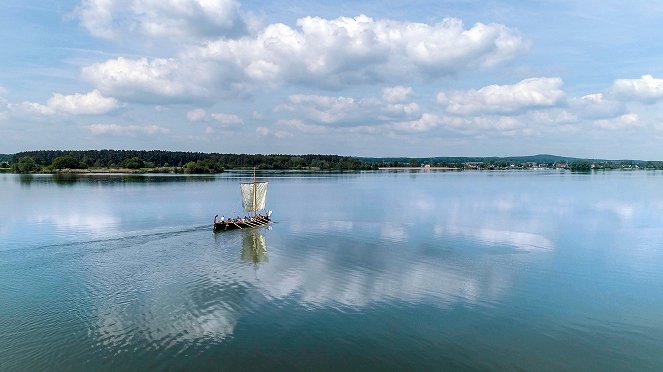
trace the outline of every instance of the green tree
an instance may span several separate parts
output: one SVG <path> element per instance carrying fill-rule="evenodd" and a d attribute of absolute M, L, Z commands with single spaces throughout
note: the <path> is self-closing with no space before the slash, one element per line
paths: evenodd
<path fill-rule="evenodd" d="M 579 161 L 575 161 L 569 164 L 569 168 L 573 171 L 585 172 L 589 172 L 592 168 L 592 164 L 590 162 L 581 160 Z"/>
<path fill-rule="evenodd" d="M 21 157 L 18 161 L 17 163 L 13 164 L 13 171 L 19 173 L 27 173 L 35 171 L 37 171 L 39 168 L 32 157 L 26 157 L 28 156 L 24 157 Z"/>
<path fill-rule="evenodd" d="M 137 169 L 144 168 L 145 164 L 144 163 L 140 158 L 136 157 L 131 157 L 133 158 L 128 159 L 123 162 L 124 167 L 131 169 Z"/>
<path fill-rule="evenodd" d="M 305 166 L 305 162 L 303 158 L 295 156 L 295 157 L 290 158 L 290 159 L 288 162 L 288 167 L 291 168 L 299 169 Z"/>
<path fill-rule="evenodd" d="M 220 164 L 212 159 L 202 159 L 204 160 L 199 160 L 195 162 L 191 161 L 184 165 L 184 172 L 193 174 L 216 173 L 223 172 L 223 169 Z"/>
<path fill-rule="evenodd" d="M 69 155 L 65 155 L 63 156 L 59 156 L 55 158 L 51 164 L 51 167 L 55 169 L 76 169 L 80 168 L 80 163 L 73 156 Z"/>
<path fill-rule="evenodd" d="M 416 159 L 411 159 L 409 163 L 409 166 L 412 167 L 418 167 L 420 166 L 420 162 Z"/>

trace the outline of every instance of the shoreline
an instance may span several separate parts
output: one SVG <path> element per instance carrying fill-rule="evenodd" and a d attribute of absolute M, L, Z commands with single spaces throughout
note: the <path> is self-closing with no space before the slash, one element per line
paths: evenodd
<path fill-rule="evenodd" d="M 453 167 L 442 167 L 432 166 L 428 166 L 426 167 L 378 167 L 378 170 L 400 170 L 407 171 L 414 170 L 418 171 L 423 170 L 421 171 L 436 170 L 448 171 L 455 170 L 463 170 L 463 168 Z"/>
<path fill-rule="evenodd" d="M 555 168 L 537 167 L 523 168 L 517 167 L 495 168 L 470 168 L 448 167 L 380 167 L 373 170 L 332 170 L 310 169 L 263 169 L 258 172 L 267 173 L 333 173 L 364 172 L 420 172 L 437 171 L 444 172 L 448 171 L 469 172 L 486 172 L 515 171 L 519 172 L 538 171 L 567 171 L 572 173 L 585 174 L 604 172 L 620 171 L 625 172 L 648 171 L 655 171 L 661 169 L 643 168 L 601 168 L 586 170 L 574 170 L 566 168 Z M 206 173 L 188 173 L 181 170 L 128 169 L 118 168 L 113 168 L 111 169 L 68 169 L 46 172 L 42 171 L 32 172 L 13 172 L 9 169 L 0 169 L 0 174 L 34 175 L 75 176 L 100 175 L 150 175 L 155 176 L 159 175 L 198 176 L 208 176 L 217 175 L 225 173 L 238 173 L 252 171 L 248 168 L 223 170 L 222 172 Z"/>

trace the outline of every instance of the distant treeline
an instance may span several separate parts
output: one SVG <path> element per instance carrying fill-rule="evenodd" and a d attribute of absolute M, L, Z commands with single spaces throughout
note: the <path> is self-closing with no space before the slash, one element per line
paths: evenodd
<path fill-rule="evenodd" d="M 543 154 L 539 155 L 510 157 L 439 157 L 417 158 L 397 157 L 387 158 L 349 157 L 335 155 L 235 154 L 165 151 L 161 150 L 92 150 L 82 151 L 43 150 L 22 152 L 11 155 L 0 155 L 0 167 L 6 170 L 10 166 L 14 172 L 56 171 L 66 169 L 108 168 L 112 169 L 123 168 L 154 172 L 209 173 L 218 173 L 228 169 L 251 168 L 282 170 L 287 169 L 356 170 L 369 170 L 381 167 L 418 167 L 426 165 L 462 169 L 525 169 L 535 167 L 545 167 L 569 169 L 576 171 L 587 171 L 601 169 L 663 169 L 663 161 L 619 160 L 583 159 Z"/>
<path fill-rule="evenodd" d="M 519 164 L 528 162 L 533 163 L 543 163 L 550 164 L 562 162 L 568 163 L 573 161 L 584 160 L 590 161 L 593 159 L 583 159 L 544 154 L 539 155 L 502 157 L 460 157 L 456 156 L 450 157 L 427 157 L 419 158 L 397 157 L 371 158 L 368 157 L 360 158 L 363 162 L 383 164 L 409 164 L 411 163 L 437 165 L 459 165 L 467 163 L 505 164 Z"/>
<path fill-rule="evenodd" d="M 151 150 L 95 150 L 77 151 L 42 150 L 16 153 L 11 158 L 10 163 L 17 165 L 21 164 L 26 168 L 32 168 L 30 158 L 34 163 L 35 167 L 46 170 L 86 168 L 125 168 L 134 169 L 168 167 L 180 168 L 186 173 L 213 173 L 220 172 L 225 169 L 248 168 L 256 167 L 260 169 L 307 169 L 338 170 L 353 170 L 372 169 L 376 166 L 357 160 L 357 158 L 334 155 L 293 155 L 229 154 Z"/>
<path fill-rule="evenodd" d="M 585 171 L 601 169 L 663 169 L 663 161 L 621 160 L 587 159 L 541 154 L 541 155 L 507 157 L 439 157 L 417 158 L 396 157 L 392 158 L 359 158 L 362 162 L 383 167 L 417 167 L 426 165 L 464 169 L 491 169 L 524 168 L 539 167 L 564 168 L 576 171 Z"/>

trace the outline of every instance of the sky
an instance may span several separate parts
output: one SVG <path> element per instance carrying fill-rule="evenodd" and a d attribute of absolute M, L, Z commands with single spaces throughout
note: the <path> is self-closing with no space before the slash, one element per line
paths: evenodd
<path fill-rule="evenodd" d="M 487 0 L 407 1 L 347 1 L 325 2 L 300 1 L 170 0 L 3 0 L 0 9 L 0 153 L 52 149 L 154 149 L 230 153 L 337 154 L 359 156 L 511 156 L 541 154 L 610 159 L 663 160 L 663 44 L 659 35 L 663 21 L 663 3 L 648 1 Z"/>

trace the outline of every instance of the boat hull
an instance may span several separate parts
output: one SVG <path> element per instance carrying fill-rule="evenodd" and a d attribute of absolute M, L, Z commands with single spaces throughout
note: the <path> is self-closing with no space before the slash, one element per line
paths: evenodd
<path fill-rule="evenodd" d="M 216 232 L 231 230 L 244 229 L 248 229 L 263 226 L 269 224 L 272 220 L 268 217 L 264 217 L 259 219 L 252 219 L 241 222 L 220 221 L 214 222 L 213 226 L 213 230 Z"/>

